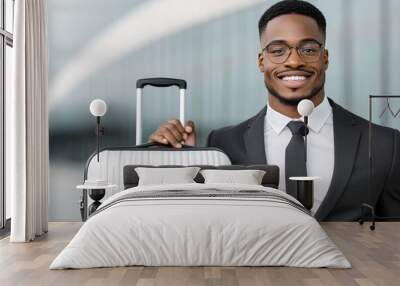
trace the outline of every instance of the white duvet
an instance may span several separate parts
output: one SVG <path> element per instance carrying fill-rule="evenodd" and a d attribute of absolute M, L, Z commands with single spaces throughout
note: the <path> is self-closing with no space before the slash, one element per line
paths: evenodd
<path fill-rule="evenodd" d="M 158 266 L 270 266 L 351 268 L 350 264 L 313 217 L 293 206 L 277 201 L 243 197 L 239 198 L 231 197 L 221 198 L 209 197 L 157 198 L 121 201 L 117 203 L 112 203 L 120 198 L 134 192 L 181 190 L 200 190 L 216 188 L 229 191 L 237 190 L 261 190 L 297 202 L 285 193 L 275 189 L 260 186 L 231 184 L 181 184 L 173 185 L 137 187 L 120 192 L 107 199 L 101 206 L 103 210 L 91 217 L 81 228 L 72 240 L 50 265 L 50 269 L 103 267 L 135 265 Z"/>

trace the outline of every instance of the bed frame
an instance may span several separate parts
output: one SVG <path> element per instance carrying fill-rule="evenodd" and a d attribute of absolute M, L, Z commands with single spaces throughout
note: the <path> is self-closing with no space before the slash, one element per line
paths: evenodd
<path fill-rule="evenodd" d="M 137 146 L 127 147 L 108 147 L 102 148 L 99 152 L 99 162 L 97 162 L 97 152 L 93 153 L 88 159 L 84 171 L 84 182 L 88 179 L 101 179 L 105 180 L 110 184 L 116 185 L 115 188 L 107 190 L 102 197 L 100 191 L 91 190 L 90 192 L 95 201 L 100 201 L 103 197 L 106 198 L 124 189 L 123 174 L 124 165 L 179 165 L 183 166 L 192 165 L 209 165 L 213 166 L 228 165 L 232 165 L 229 157 L 221 150 L 217 148 L 207 148 L 187 146 L 179 149 L 157 144 L 150 143 Z M 88 204 L 94 201 L 88 197 L 89 189 L 83 189 L 80 205 L 80 210 L 82 221 L 86 221 L 88 214 Z"/>
<path fill-rule="evenodd" d="M 97 152 L 93 153 L 87 161 L 84 172 L 84 182 L 89 179 L 99 179 L 106 180 L 108 184 L 117 186 L 111 189 L 101 189 L 97 190 L 83 189 L 80 205 L 80 210 L 82 221 L 86 221 L 89 215 L 101 204 L 101 200 L 127 188 L 136 186 L 139 178 L 135 175 L 134 168 L 139 165 L 144 166 L 171 166 L 175 167 L 184 166 L 198 166 L 209 169 L 223 169 L 227 170 L 240 169 L 244 168 L 265 170 L 266 174 L 263 179 L 262 184 L 269 187 L 278 188 L 279 180 L 279 170 L 278 166 L 266 165 L 240 166 L 232 165 L 228 156 L 221 150 L 217 148 L 184 146 L 184 148 L 179 149 L 152 143 L 130 147 L 110 147 L 102 148 L 99 152 L 99 161 L 97 161 Z M 201 175 L 195 178 L 195 182 L 203 182 Z M 130 172 L 132 176 L 125 175 Z"/>

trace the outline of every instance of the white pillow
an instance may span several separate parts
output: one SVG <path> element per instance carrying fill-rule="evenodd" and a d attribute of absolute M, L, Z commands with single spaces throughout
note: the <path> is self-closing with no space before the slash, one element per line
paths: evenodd
<path fill-rule="evenodd" d="M 264 176 L 266 172 L 261 170 L 223 170 L 208 169 L 200 171 L 200 172 L 204 178 L 206 183 L 231 183 L 242 184 L 257 185 L 261 185 Z"/>
<path fill-rule="evenodd" d="M 134 169 L 137 173 L 139 178 L 138 186 L 153 185 L 176 184 L 195 183 L 194 179 L 201 168 L 197 167 L 167 168 L 154 168 L 138 167 Z"/>

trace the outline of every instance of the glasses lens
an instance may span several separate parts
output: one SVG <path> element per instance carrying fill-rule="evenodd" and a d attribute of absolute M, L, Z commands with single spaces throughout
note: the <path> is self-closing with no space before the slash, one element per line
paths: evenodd
<path fill-rule="evenodd" d="M 305 43 L 304 43 L 298 48 L 299 54 L 304 61 L 307 62 L 313 62 L 318 60 L 320 56 L 321 51 L 321 47 L 319 43 L 313 42 L 307 42 Z"/>
<path fill-rule="evenodd" d="M 290 52 L 290 50 L 288 46 L 284 44 L 272 44 L 268 46 L 267 45 L 266 49 L 268 56 L 271 61 L 275 63 L 283 63 L 287 58 Z"/>

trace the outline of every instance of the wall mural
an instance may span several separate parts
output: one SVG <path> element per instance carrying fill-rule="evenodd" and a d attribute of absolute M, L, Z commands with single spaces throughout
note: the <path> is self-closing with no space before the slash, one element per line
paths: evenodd
<path fill-rule="evenodd" d="M 81 193 L 74 188 L 82 182 L 84 166 L 87 158 L 96 150 L 95 120 L 89 111 L 89 103 L 99 97 L 107 102 L 108 110 L 102 121 L 105 131 L 101 144 L 105 146 L 130 146 L 135 144 L 135 83 L 138 78 L 159 76 L 182 78 L 188 82 L 186 109 L 186 118 L 196 121 L 199 145 L 204 145 L 208 133 L 213 129 L 237 123 L 254 115 L 265 105 L 267 96 L 262 76 L 257 67 L 257 55 L 260 48 L 257 27 L 258 19 L 268 6 L 277 1 L 243 0 L 210 1 L 184 0 L 121 0 L 117 1 L 95 0 L 53 0 L 48 2 L 49 24 L 49 65 L 50 174 L 49 221 L 80 221 L 78 200 Z M 400 9 L 400 1 L 353 0 L 327 1 L 320 0 L 311 2 L 321 9 L 327 19 L 327 47 L 329 51 L 330 61 L 326 82 L 326 94 L 340 104 L 367 119 L 368 113 L 368 94 L 400 94 L 400 83 L 396 78 L 396 67 L 400 65 L 400 35 L 390 27 L 400 27 L 400 19 L 394 13 Z M 159 124 L 169 118 L 178 116 L 178 97 L 174 88 L 159 90 L 147 87 L 144 98 L 143 138 L 146 139 Z M 399 118 L 394 118 L 387 113 L 380 117 L 380 110 L 385 109 L 385 101 L 376 104 L 374 122 L 397 128 L 400 128 Z M 400 107 L 400 100 L 391 102 L 392 112 L 397 112 Z"/>

